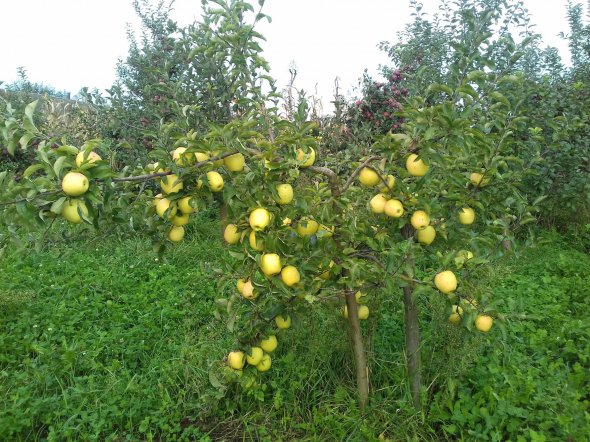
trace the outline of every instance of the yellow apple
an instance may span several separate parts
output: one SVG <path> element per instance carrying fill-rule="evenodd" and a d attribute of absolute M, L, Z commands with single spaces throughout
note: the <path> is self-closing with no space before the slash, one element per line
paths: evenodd
<path fill-rule="evenodd" d="M 247 281 L 244 279 L 238 279 L 236 286 L 238 290 L 238 292 L 242 294 L 245 284 Z"/>
<path fill-rule="evenodd" d="M 182 197 L 178 202 L 178 207 L 181 211 L 182 213 L 187 214 L 196 213 L 196 209 L 191 205 L 192 196 Z"/>
<path fill-rule="evenodd" d="M 68 172 L 64 177 L 62 181 L 62 189 L 66 195 L 73 196 L 79 196 L 85 194 L 89 188 L 89 181 L 87 177 L 83 174 L 78 172 Z"/>
<path fill-rule="evenodd" d="M 309 236 L 313 235 L 317 232 L 319 228 L 319 224 L 315 220 L 307 218 L 302 218 L 297 225 L 297 233 L 301 236 Z"/>
<path fill-rule="evenodd" d="M 171 218 L 175 216 L 177 212 L 177 206 L 171 202 L 168 198 L 161 198 L 158 202 L 156 206 L 156 212 L 159 217 L 164 219 L 167 211 L 168 211 L 168 218 Z"/>
<path fill-rule="evenodd" d="M 358 308 L 358 316 L 360 320 L 366 320 L 369 316 L 370 310 L 369 312 L 369 307 L 365 305 L 360 305 Z"/>
<path fill-rule="evenodd" d="M 373 187 L 377 185 L 380 181 L 379 175 L 372 169 L 368 167 L 363 167 L 359 174 L 359 180 L 362 185 L 368 187 Z"/>
<path fill-rule="evenodd" d="M 364 295 L 363 294 L 361 291 L 357 291 L 355 294 L 355 299 L 358 305 L 359 304 L 360 304 Z"/>
<path fill-rule="evenodd" d="M 331 274 L 331 270 L 330 270 L 335 264 L 336 263 L 332 260 L 331 260 L 328 267 L 328 270 L 326 270 L 319 275 L 319 279 L 320 278 L 324 280 L 328 280 L 330 278 Z"/>
<path fill-rule="evenodd" d="M 475 213 L 473 209 L 468 207 L 464 207 L 459 211 L 459 215 L 458 215 L 460 224 L 469 225 L 473 223 L 475 219 Z"/>
<path fill-rule="evenodd" d="M 436 231 L 432 226 L 428 225 L 423 229 L 417 231 L 417 237 L 419 242 L 424 245 L 428 245 L 432 243 L 434 240 L 436 236 Z"/>
<path fill-rule="evenodd" d="M 249 300 L 253 300 L 257 298 L 258 295 L 254 288 L 253 284 L 251 280 L 247 280 L 244 284 L 241 292 L 244 298 Z"/>
<path fill-rule="evenodd" d="M 424 161 L 418 158 L 418 155 L 412 154 L 407 157 L 406 163 L 406 168 L 410 175 L 418 177 L 424 176 L 429 170 L 429 166 L 424 163 Z"/>
<path fill-rule="evenodd" d="M 252 249 L 256 250 L 257 251 L 264 251 L 264 242 L 262 239 L 258 239 L 256 236 L 256 231 L 252 230 L 249 235 L 249 243 Z"/>
<path fill-rule="evenodd" d="M 310 147 L 309 152 L 305 152 L 300 147 L 297 151 L 297 155 L 296 158 L 300 163 L 300 167 L 303 168 L 309 167 L 313 165 L 315 161 L 316 154 L 314 149 Z"/>
<path fill-rule="evenodd" d="M 425 228 L 425 227 L 429 225 L 430 221 L 429 215 L 424 211 L 420 210 L 418 210 L 412 214 L 411 220 L 411 224 L 415 230 L 421 230 Z"/>
<path fill-rule="evenodd" d="M 270 214 L 266 209 L 262 208 L 257 208 L 252 211 L 249 216 L 249 223 L 251 227 L 254 231 L 260 231 L 265 229 L 269 224 L 271 219 Z"/>
<path fill-rule="evenodd" d="M 262 360 L 264 355 L 263 349 L 259 347 L 255 346 L 256 347 L 251 347 L 250 352 L 247 354 L 246 359 L 247 363 L 254 366 L 258 365 Z"/>
<path fill-rule="evenodd" d="M 177 175 L 173 174 L 165 176 L 161 179 L 160 184 L 162 190 L 165 194 L 169 194 L 178 192 L 183 189 L 183 184 Z"/>
<path fill-rule="evenodd" d="M 238 230 L 237 226 L 234 224 L 229 223 L 226 227 L 224 231 L 224 238 L 227 243 L 232 245 L 237 243 L 239 242 L 241 238 L 241 234 Z"/>
<path fill-rule="evenodd" d="M 388 184 L 386 186 L 383 182 L 379 187 L 379 191 L 383 193 L 388 193 L 394 188 L 395 184 L 395 178 L 392 174 L 388 174 L 385 180 Z"/>
<path fill-rule="evenodd" d="M 278 328 L 281 329 L 287 329 L 291 327 L 292 321 L 290 316 L 283 317 L 282 315 L 279 315 L 275 317 L 275 322 Z"/>
<path fill-rule="evenodd" d="M 280 184 L 275 187 L 278 193 L 278 197 L 276 200 L 277 204 L 284 205 L 291 203 L 293 199 L 293 187 L 289 184 Z"/>
<path fill-rule="evenodd" d="M 259 343 L 259 345 L 265 352 L 270 353 L 274 351 L 277 347 L 278 344 L 277 339 L 275 335 L 271 335 L 266 338 L 261 340 Z"/>
<path fill-rule="evenodd" d="M 451 271 L 447 270 L 439 273 L 435 276 L 434 281 L 436 288 L 440 291 L 445 294 L 449 294 L 455 291 L 457 287 L 457 280 L 455 274 Z"/>
<path fill-rule="evenodd" d="M 476 329 L 483 332 L 487 332 L 492 328 L 493 324 L 493 319 L 491 316 L 483 314 L 478 314 L 475 320 L 475 325 Z"/>
<path fill-rule="evenodd" d="M 245 363 L 245 356 L 243 352 L 241 351 L 233 351 L 229 353 L 227 358 L 228 364 L 231 368 L 236 370 L 240 370 L 244 367 Z"/>
<path fill-rule="evenodd" d="M 83 165 L 94 165 L 94 163 L 101 160 L 101 157 L 96 153 L 92 151 L 90 151 L 87 155 L 85 151 L 82 151 L 77 154 L 76 159 L 76 163 L 77 167 L 81 167 Z M 90 168 L 90 166 L 87 167 Z"/>
<path fill-rule="evenodd" d="M 194 156 L 192 153 L 185 153 L 187 149 L 186 147 L 178 147 L 171 153 L 173 159 L 178 166 L 187 166 L 193 163 Z"/>
<path fill-rule="evenodd" d="M 453 305 L 452 308 L 452 313 L 448 316 L 448 321 L 454 324 L 459 324 L 461 321 L 463 316 L 463 312 L 464 312 L 463 308 L 457 305 Z"/>
<path fill-rule="evenodd" d="M 189 220 L 189 214 L 178 214 L 178 211 L 177 214 L 171 217 L 170 219 L 171 223 L 175 226 L 183 226 L 188 224 Z"/>
<path fill-rule="evenodd" d="M 395 218 L 401 217 L 404 213 L 404 209 L 402 204 L 399 200 L 395 199 L 391 199 L 386 202 L 384 208 L 384 212 L 387 216 Z"/>
<path fill-rule="evenodd" d="M 169 232 L 168 237 L 170 241 L 175 242 L 179 242 L 183 239 L 185 234 L 185 230 L 184 227 L 180 226 L 173 226 Z"/>
<path fill-rule="evenodd" d="M 490 178 L 489 176 L 485 176 L 483 175 L 485 174 L 473 172 L 475 173 L 471 173 L 470 178 L 471 183 L 476 187 L 483 187 L 489 184 Z"/>
<path fill-rule="evenodd" d="M 205 162 L 210 159 L 210 158 L 209 154 L 201 152 L 197 152 L 194 154 L 197 161 L 199 163 Z"/>
<path fill-rule="evenodd" d="M 261 263 L 261 268 L 263 272 L 266 276 L 271 276 L 281 273 L 282 266 L 279 255 L 275 253 L 268 253 L 263 255 L 262 254 Z"/>
<path fill-rule="evenodd" d="M 300 274 L 296 267 L 290 265 L 286 265 L 281 271 L 281 278 L 284 284 L 290 287 L 300 282 Z"/>
<path fill-rule="evenodd" d="M 256 365 L 256 369 L 260 372 L 264 372 L 268 371 L 271 367 L 272 363 L 271 362 L 271 357 L 267 354 L 265 354 L 262 359 L 260 363 Z"/>
<path fill-rule="evenodd" d="M 245 160 L 243 154 L 237 153 L 227 157 L 223 161 L 225 166 L 229 171 L 234 172 L 239 172 L 243 170 L 245 165 Z"/>
<path fill-rule="evenodd" d="M 78 207 L 84 216 L 88 216 L 88 210 L 83 200 L 77 199 L 70 199 L 69 201 L 65 201 L 63 205 L 62 204 L 61 214 L 66 220 L 72 223 L 77 224 L 84 222 L 78 212 Z"/>
<path fill-rule="evenodd" d="M 208 184 L 211 191 L 214 192 L 219 192 L 223 189 L 224 185 L 224 181 L 223 178 L 218 172 L 214 171 L 210 171 L 206 174 L 207 176 Z"/>
<path fill-rule="evenodd" d="M 387 202 L 387 199 L 385 195 L 381 193 L 379 193 L 372 198 L 370 202 L 370 207 L 372 212 L 376 214 L 380 214 L 384 213 L 385 206 Z"/>
<path fill-rule="evenodd" d="M 154 207 L 157 206 L 158 202 L 163 198 L 163 195 L 160 193 L 156 195 L 152 201 L 152 204 Z"/>

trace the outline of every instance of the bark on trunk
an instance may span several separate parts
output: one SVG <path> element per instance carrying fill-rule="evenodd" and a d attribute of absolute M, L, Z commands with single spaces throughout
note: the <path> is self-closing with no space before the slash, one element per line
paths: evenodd
<path fill-rule="evenodd" d="M 359 406 L 362 411 L 368 403 L 369 393 L 369 383 L 368 372 L 364 350 L 360 325 L 358 314 L 358 307 L 354 292 L 350 292 L 346 294 L 346 302 L 348 314 L 348 320 L 355 361 L 358 395 L 359 393 Z"/>
<path fill-rule="evenodd" d="M 417 409 L 421 409 L 421 387 L 422 383 L 421 378 L 420 336 L 419 323 L 419 311 L 418 306 L 413 297 L 413 288 L 411 284 L 403 288 L 404 300 L 404 319 L 405 335 L 406 357 L 406 365 L 408 374 L 413 405 Z M 413 230 L 410 224 L 404 226 L 403 235 L 406 240 L 413 236 Z M 411 254 L 406 257 L 406 261 L 412 268 L 414 265 L 414 261 Z M 415 275 L 406 275 L 411 279 Z"/>

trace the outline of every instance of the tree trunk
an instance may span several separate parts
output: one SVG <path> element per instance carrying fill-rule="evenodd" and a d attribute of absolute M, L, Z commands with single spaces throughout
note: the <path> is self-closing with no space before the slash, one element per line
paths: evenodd
<path fill-rule="evenodd" d="M 420 345 L 419 314 L 418 306 L 416 302 L 413 298 L 413 286 L 409 283 L 403 289 L 405 339 L 406 355 L 406 365 L 408 374 L 413 405 L 417 410 L 421 409 L 421 368 Z M 406 240 L 411 238 L 413 233 L 412 227 L 409 224 L 404 227 L 402 234 Z M 415 265 L 411 254 L 406 257 L 406 261 L 412 267 Z M 414 275 L 407 275 L 411 279 Z"/>
<path fill-rule="evenodd" d="M 362 412 L 368 402 L 369 388 L 369 383 L 368 372 L 364 350 L 360 325 L 358 314 L 358 307 L 354 292 L 347 292 L 346 297 L 346 302 L 348 314 L 348 320 L 355 361 L 357 382 L 357 386 L 359 397 L 359 406 Z"/>

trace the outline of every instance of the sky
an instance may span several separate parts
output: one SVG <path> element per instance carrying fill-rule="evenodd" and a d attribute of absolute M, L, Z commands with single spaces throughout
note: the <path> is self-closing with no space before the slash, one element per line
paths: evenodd
<path fill-rule="evenodd" d="M 289 80 L 289 68 L 294 64 L 297 69 L 296 87 L 319 96 L 324 104 L 324 110 L 329 110 L 337 77 L 341 92 L 348 96 L 354 95 L 354 89 L 365 68 L 372 75 L 376 75 L 378 66 L 388 63 L 387 56 L 376 47 L 380 41 L 395 41 L 397 32 L 410 22 L 410 0 L 267 0 L 263 11 L 272 17 L 272 23 L 261 24 L 257 29 L 268 39 L 263 45 L 265 57 L 269 62 L 279 87 L 283 88 Z M 128 48 L 127 25 L 138 27 L 131 0 L 30 0 L 24 1 L 0 0 L 0 81 L 10 82 L 17 78 L 17 68 L 21 66 L 25 68 L 31 81 L 47 84 L 58 90 L 65 90 L 75 94 L 84 86 L 105 90 L 115 81 L 115 67 L 118 60 L 125 57 Z M 542 34 L 544 44 L 558 47 L 563 55 L 567 55 L 567 45 L 557 34 L 567 31 L 566 9 L 567 0 L 524 0 L 538 33 Z M 183 25 L 200 18 L 200 0 L 176 0 L 173 18 Z M 440 0 L 423 0 L 425 11 L 435 13 Z"/>

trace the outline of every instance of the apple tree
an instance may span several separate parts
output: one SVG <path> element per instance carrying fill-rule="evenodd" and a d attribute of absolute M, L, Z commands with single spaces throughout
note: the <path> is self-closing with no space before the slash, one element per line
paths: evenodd
<path fill-rule="evenodd" d="M 75 225 L 88 224 L 99 230 L 117 223 L 139 225 L 154 238 L 159 252 L 182 240 L 192 214 L 205 206 L 222 203 L 223 238 L 228 244 L 229 265 L 221 286 L 230 298 L 218 300 L 218 308 L 226 314 L 229 330 L 239 338 L 226 359 L 228 379 L 248 388 L 255 378 L 272 367 L 272 352 L 281 342 L 281 335 L 310 309 L 318 308 L 342 315 L 348 323 L 356 370 L 360 407 L 369 400 L 369 379 L 361 323 L 370 316 L 375 298 L 391 297 L 403 303 L 408 377 L 414 406 L 420 408 L 422 391 L 419 310 L 433 298 L 445 299 L 450 322 L 487 333 L 500 316 L 494 299 L 479 294 L 469 271 L 504 253 L 502 246 L 514 229 L 533 221 L 533 209 L 518 187 L 527 165 L 513 153 L 528 125 L 519 90 L 523 76 L 494 69 L 476 69 L 487 61 L 486 49 L 494 42 L 491 31 L 499 16 L 488 8 L 466 23 L 466 38 L 455 46 L 446 84 L 434 83 L 410 97 L 396 116 L 404 119 L 397 133 L 378 134 L 368 143 L 350 142 L 346 149 L 324 158 L 314 122 L 310 122 L 303 102 L 293 120 L 281 118 L 276 109 L 261 102 L 258 85 L 251 95 L 242 90 L 241 105 L 228 122 L 209 123 L 207 130 L 195 130 L 190 120 L 195 108 L 176 102 L 175 118 L 160 123 L 157 147 L 151 153 L 154 163 L 113 171 L 101 140 L 90 140 L 79 146 L 68 145 L 67 139 L 39 143 L 36 160 L 17 181 L 8 173 L 0 174 L 2 222 L 12 233 L 27 225 L 44 226 L 64 219 Z M 518 44 L 504 46 L 507 55 L 516 55 Z"/>

